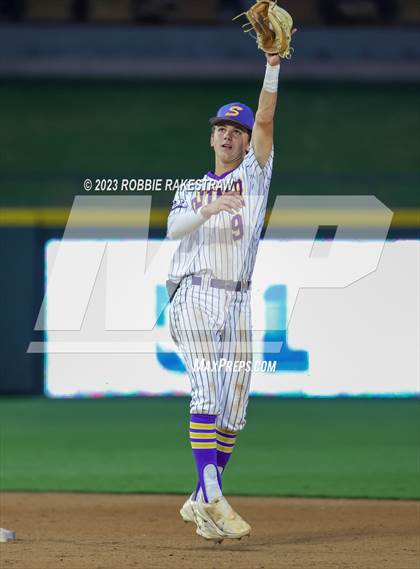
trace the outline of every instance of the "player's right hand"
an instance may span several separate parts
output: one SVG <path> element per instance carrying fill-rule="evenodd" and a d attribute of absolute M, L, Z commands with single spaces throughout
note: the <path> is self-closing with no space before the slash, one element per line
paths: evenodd
<path fill-rule="evenodd" d="M 232 192 L 228 192 L 230 193 L 225 193 L 219 198 L 213 201 L 209 204 L 202 207 L 200 211 L 202 215 L 205 219 L 209 219 L 212 215 L 216 215 L 222 211 L 226 211 L 232 214 L 238 213 L 245 204 L 243 198 L 236 193 Z"/>

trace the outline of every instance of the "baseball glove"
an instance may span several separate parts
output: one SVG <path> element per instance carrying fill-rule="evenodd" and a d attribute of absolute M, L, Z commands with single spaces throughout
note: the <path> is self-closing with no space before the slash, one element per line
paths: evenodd
<path fill-rule="evenodd" d="M 257 0 L 257 2 L 251 6 L 249 10 L 240 14 L 233 19 L 243 16 L 247 16 L 248 22 L 242 26 L 246 34 L 254 30 L 256 34 L 256 38 L 258 48 L 269 54 L 278 54 L 281 58 L 290 59 L 293 51 L 290 45 L 291 41 L 293 22 L 292 18 L 288 12 L 277 5 L 277 0 Z"/>

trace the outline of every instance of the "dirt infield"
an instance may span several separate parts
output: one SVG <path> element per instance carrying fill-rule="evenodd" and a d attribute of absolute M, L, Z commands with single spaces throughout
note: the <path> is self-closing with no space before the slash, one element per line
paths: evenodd
<path fill-rule="evenodd" d="M 0 543 L 0 569 L 122 569 L 139 568 L 227 569 L 235 568 L 258 569 L 310 569 L 314 568 L 361 569 L 418 569 L 420 557 L 420 502 L 396 501 L 308 499 L 233 498 L 230 503 L 252 524 L 253 534 L 239 542 L 226 541 L 220 545 L 209 544 L 195 534 L 194 527 L 181 521 L 177 513 L 183 500 L 181 496 L 140 495 L 41 494 L 7 493 L 1 495 L 0 510 L 0 526 L 17 531 L 16 542 Z"/>

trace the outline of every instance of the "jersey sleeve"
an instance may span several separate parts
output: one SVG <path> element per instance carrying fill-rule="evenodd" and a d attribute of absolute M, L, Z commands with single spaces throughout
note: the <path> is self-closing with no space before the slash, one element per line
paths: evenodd
<path fill-rule="evenodd" d="M 261 168 L 257 160 L 252 144 L 250 149 L 243 161 L 243 165 L 248 175 L 253 181 L 253 187 L 257 190 L 256 193 L 265 193 L 269 187 L 272 175 L 274 152 L 274 145 L 272 148 L 268 159 L 263 169 Z"/>
<path fill-rule="evenodd" d="M 171 209 L 169 213 L 169 217 L 186 213 L 193 211 L 192 204 L 192 200 L 194 196 L 194 192 L 193 192 L 188 184 L 180 186 L 176 192 L 173 200 Z"/>
<path fill-rule="evenodd" d="M 168 218 L 167 225 L 167 237 L 171 239 L 179 239 L 191 233 L 206 221 L 204 217 L 199 212 L 202 199 L 198 201 L 196 187 L 194 184 L 184 184 L 176 192 Z"/>

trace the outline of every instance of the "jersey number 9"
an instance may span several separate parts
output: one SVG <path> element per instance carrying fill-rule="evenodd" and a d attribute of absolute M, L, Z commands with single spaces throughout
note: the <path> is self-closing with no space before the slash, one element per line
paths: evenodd
<path fill-rule="evenodd" d="M 242 217 L 240 214 L 236 214 L 231 218 L 232 236 L 234 241 L 240 240 L 243 236 L 243 226 Z"/>

